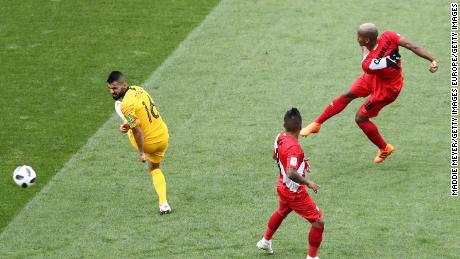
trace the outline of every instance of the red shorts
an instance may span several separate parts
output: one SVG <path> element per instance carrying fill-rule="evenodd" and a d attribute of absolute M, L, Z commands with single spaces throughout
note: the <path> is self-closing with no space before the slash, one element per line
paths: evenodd
<path fill-rule="evenodd" d="M 378 79 L 376 75 L 368 74 L 365 73 L 356 79 L 350 88 L 348 92 L 358 97 L 366 97 L 371 95 L 361 106 L 359 110 L 359 114 L 366 117 L 376 117 L 381 109 L 395 100 L 399 94 L 401 89 L 403 85 L 403 79 L 392 81 L 385 81 Z"/>
<path fill-rule="evenodd" d="M 279 198 L 279 207 L 278 212 L 284 216 L 288 215 L 292 211 L 294 211 L 301 216 L 307 220 L 312 223 L 318 219 L 322 219 L 322 212 L 317 206 L 313 200 L 308 194 L 309 193 L 304 192 L 297 194 L 287 196 L 281 191 L 277 189 Z"/>

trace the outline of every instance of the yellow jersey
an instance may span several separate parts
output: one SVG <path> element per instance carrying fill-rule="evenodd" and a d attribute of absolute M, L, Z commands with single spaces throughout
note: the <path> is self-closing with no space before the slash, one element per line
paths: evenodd
<path fill-rule="evenodd" d="M 169 138 L 167 127 L 159 113 L 157 108 L 152 98 L 142 87 L 136 86 L 129 86 L 129 88 L 125 94 L 121 104 L 121 110 L 126 119 L 127 124 L 132 128 L 139 126 L 141 127 L 145 143 L 155 143 L 166 140 Z M 132 131 L 130 130 L 127 134 L 132 135 Z"/>

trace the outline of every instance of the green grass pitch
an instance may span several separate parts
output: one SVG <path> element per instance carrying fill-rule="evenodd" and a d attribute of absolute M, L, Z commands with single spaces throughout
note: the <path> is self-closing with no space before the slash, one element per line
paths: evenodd
<path fill-rule="evenodd" d="M 346 90 L 360 71 L 360 51 L 355 38 L 356 27 L 362 22 L 373 21 L 382 29 L 394 30 L 421 44 L 440 60 L 440 71 L 435 74 L 428 73 L 428 62 L 402 49 L 405 86 L 397 101 L 384 109 L 375 121 L 385 138 L 396 147 L 396 152 L 381 166 L 372 163 L 376 150 L 354 123 L 354 114 L 363 100 L 356 100 L 342 113 L 325 123 L 320 134 L 300 141 L 313 166 L 312 179 L 321 185 L 320 193 L 311 195 L 325 214 L 326 227 L 320 258 L 457 258 L 460 253 L 459 200 L 449 197 L 449 1 L 409 1 L 389 3 L 380 1 L 258 1 L 154 1 L 80 2 L 63 1 L 28 1 L 1 5 L 0 10 L 8 14 L 0 25 L 0 53 L 3 78 L 0 93 L 4 100 L 0 105 L 5 116 L 1 134 L 0 218 L 0 258 L 231 258 L 268 258 L 254 247 L 262 235 L 269 217 L 277 205 L 275 188 L 277 172 L 270 156 L 274 138 L 281 129 L 283 113 L 293 105 L 300 109 L 307 124 L 336 96 Z M 149 177 L 126 138 L 117 131 L 119 120 L 113 112 L 113 103 L 105 88 L 105 76 L 110 69 L 120 69 L 128 75 L 132 83 L 147 85 L 170 129 L 170 147 L 162 166 L 168 183 L 169 200 L 174 212 L 164 216 L 158 215 L 157 202 Z M 293 213 L 285 221 L 274 238 L 275 258 L 304 258 L 306 254 L 309 224 Z M 35 167 L 40 180 L 35 187 L 23 191 L 13 185 L 10 174 L 17 163 L 27 163 Z"/>
<path fill-rule="evenodd" d="M 0 1 L 0 11 L 5 14 L 0 25 L 0 54 L 2 77 L 0 89 L 2 117 L 0 156 L 3 160 L 0 164 L 0 198 L 0 230 L 4 227 L 36 192 L 40 190 L 63 165 L 111 115 L 113 111 L 113 101 L 107 97 L 106 78 L 109 72 L 116 69 L 129 72 L 132 82 L 142 83 L 150 74 L 206 15 L 218 1 L 194 1 L 194 6 L 183 0 L 175 1 L 163 0 L 152 3 L 148 1 L 97 1 L 39 1 L 27 0 L 18 2 Z M 22 164 L 31 164 L 39 174 L 36 187 L 26 190 L 18 189 L 12 182 L 11 173 L 15 167 Z"/>

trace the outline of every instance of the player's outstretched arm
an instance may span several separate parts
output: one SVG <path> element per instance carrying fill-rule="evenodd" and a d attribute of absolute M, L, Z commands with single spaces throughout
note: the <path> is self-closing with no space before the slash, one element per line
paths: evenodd
<path fill-rule="evenodd" d="M 139 159 L 141 162 L 145 162 L 146 160 L 145 154 L 144 151 L 144 144 L 143 133 L 141 128 L 139 125 L 133 128 L 132 129 L 133 135 L 137 144 L 139 152 Z"/>
<path fill-rule="evenodd" d="M 437 71 L 438 67 L 438 65 L 437 61 L 430 53 L 420 46 L 406 38 L 402 36 L 400 36 L 400 38 L 398 42 L 398 45 L 410 50 L 417 55 L 431 62 L 431 63 L 429 67 L 429 71 L 433 73 Z"/>

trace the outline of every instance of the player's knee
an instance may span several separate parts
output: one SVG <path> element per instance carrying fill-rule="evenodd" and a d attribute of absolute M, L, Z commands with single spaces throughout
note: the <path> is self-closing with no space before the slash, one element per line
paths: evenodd
<path fill-rule="evenodd" d="M 318 224 L 319 222 L 319 225 L 323 228 L 325 224 L 326 223 L 322 220 L 324 219 L 319 219 Z"/>
<path fill-rule="evenodd" d="M 358 111 L 355 116 L 355 122 L 358 124 L 366 121 L 370 118 L 360 115 L 360 114 Z"/>
<path fill-rule="evenodd" d="M 312 225 L 317 228 L 324 228 L 325 223 L 324 222 L 322 218 L 318 218 L 320 219 L 316 219 L 315 222 L 314 221 Z"/>
<path fill-rule="evenodd" d="M 349 92 L 345 93 L 344 95 L 347 99 L 352 100 L 357 98 L 357 96 Z"/>
<path fill-rule="evenodd" d="M 289 213 L 286 211 L 278 209 L 276 212 L 282 217 L 284 218 Z"/>
<path fill-rule="evenodd" d="M 160 168 L 160 164 L 159 163 L 155 163 L 149 162 L 149 171 L 152 171 Z"/>

